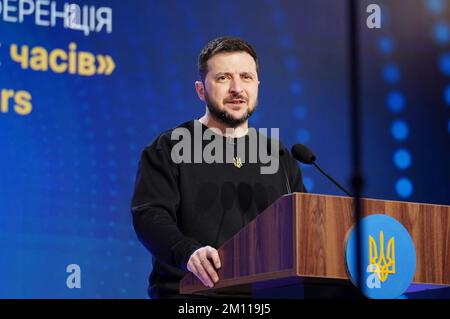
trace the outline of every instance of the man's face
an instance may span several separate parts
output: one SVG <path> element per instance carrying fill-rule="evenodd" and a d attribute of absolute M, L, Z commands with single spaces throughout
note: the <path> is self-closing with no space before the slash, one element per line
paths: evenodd
<path fill-rule="evenodd" d="M 203 85 L 201 82 L 197 82 L 196 86 L 200 99 L 206 102 L 207 106 L 214 117 L 231 127 L 235 127 L 245 122 L 255 110 L 257 105 L 258 89 L 259 82 L 256 68 L 256 64 L 252 56 L 245 52 L 234 52 L 230 53 L 219 53 L 210 58 L 207 63 L 208 69 Z"/>

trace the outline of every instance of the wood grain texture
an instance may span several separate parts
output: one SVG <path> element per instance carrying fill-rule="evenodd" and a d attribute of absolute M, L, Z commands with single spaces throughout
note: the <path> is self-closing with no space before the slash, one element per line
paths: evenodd
<path fill-rule="evenodd" d="M 294 219 L 293 196 L 289 195 L 279 199 L 258 216 L 218 250 L 222 263 L 222 267 L 218 273 L 220 280 L 215 289 L 256 282 L 289 276 L 295 276 L 295 254 Z M 208 290 L 195 276 L 189 274 L 183 278 L 180 287 L 181 293 L 190 293 Z"/>
<path fill-rule="evenodd" d="M 345 246 L 347 237 L 354 223 L 353 216 L 353 200 L 348 197 L 295 193 L 280 198 L 219 249 L 223 267 L 219 272 L 220 282 L 214 289 L 259 283 L 269 280 L 288 278 L 295 276 L 304 278 L 343 279 L 348 280 L 345 264 Z M 367 199 L 362 199 L 362 215 L 385 214 L 393 217 L 403 224 L 410 234 L 415 244 L 417 263 L 414 282 L 419 283 L 442 284 L 450 285 L 450 206 Z M 181 293 L 190 293 L 211 290 L 204 287 L 196 277 L 189 273 L 181 282 L 180 289 Z"/>

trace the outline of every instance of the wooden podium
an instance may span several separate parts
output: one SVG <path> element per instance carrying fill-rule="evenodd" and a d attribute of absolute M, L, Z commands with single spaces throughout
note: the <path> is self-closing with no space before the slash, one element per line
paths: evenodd
<path fill-rule="evenodd" d="M 336 298 L 357 297 L 358 293 L 351 283 L 345 267 L 345 250 L 346 238 L 354 224 L 353 211 L 353 198 L 345 197 L 298 193 L 282 196 L 219 249 L 222 266 L 218 273 L 220 280 L 213 289 L 206 288 L 191 272 L 183 278 L 180 285 L 180 293 L 185 294 L 198 294 L 216 296 L 266 298 Z M 362 216 L 373 214 L 385 214 L 395 218 L 407 229 L 413 239 L 416 252 L 416 270 L 414 282 L 417 291 L 438 287 L 444 289 L 446 285 L 450 285 L 450 206 L 367 199 L 362 199 Z"/>

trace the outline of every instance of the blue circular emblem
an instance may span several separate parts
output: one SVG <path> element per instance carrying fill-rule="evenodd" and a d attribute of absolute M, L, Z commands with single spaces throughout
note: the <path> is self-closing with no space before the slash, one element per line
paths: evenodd
<path fill-rule="evenodd" d="M 366 216 L 359 223 L 361 235 L 362 271 L 362 292 L 366 297 L 376 299 L 387 299 L 396 298 L 403 294 L 411 284 L 415 273 L 416 265 L 416 255 L 413 240 L 404 226 L 395 219 L 389 216 L 381 214 Z M 357 244 L 356 231 L 354 226 L 346 242 L 346 264 L 348 273 L 351 280 L 354 285 L 358 286 L 356 252 Z"/>

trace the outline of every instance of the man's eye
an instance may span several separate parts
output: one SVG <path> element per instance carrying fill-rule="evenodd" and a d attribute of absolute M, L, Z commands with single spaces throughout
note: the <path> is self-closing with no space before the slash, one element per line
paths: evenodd
<path fill-rule="evenodd" d="M 218 80 L 222 81 L 226 79 L 226 77 L 225 76 L 221 76 L 217 78 L 219 79 Z"/>
<path fill-rule="evenodd" d="M 245 79 L 252 79 L 252 76 L 247 74 L 242 77 Z"/>

